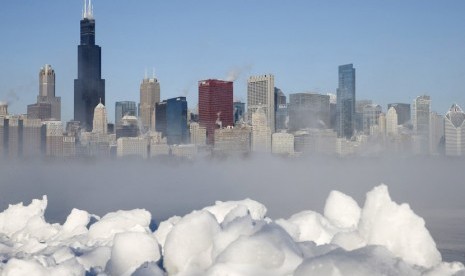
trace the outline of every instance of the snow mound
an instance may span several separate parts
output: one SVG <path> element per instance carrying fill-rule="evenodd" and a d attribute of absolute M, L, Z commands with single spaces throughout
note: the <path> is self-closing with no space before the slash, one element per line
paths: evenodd
<path fill-rule="evenodd" d="M 344 275 L 413 275 L 430 276 L 465 275 L 465 269 L 462 263 L 443 263 L 434 241 L 425 226 L 425 222 L 411 210 L 408 204 L 396 204 L 390 197 L 387 186 L 381 185 L 368 192 L 362 208 L 349 196 L 337 191 L 330 192 L 322 214 L 308 210 L 297 213 L 288 218 L 274 221 L 266 216 L 266 206 L 249 199 L 240 201 L 218 202 L 199 211 L 195 211 L 182 217 L 176 216 L 160 223 L 155 233 L 150 230 L 151 213 L 141 209 L 112 212 L 100 218 L 81 210 L 73 209 L 63 225 L 46 223 L 44 215 L 47 204 L 47 196 L 26 206 L 22 204 L 11 205 L 0 214 L 0 276 L 40 275 L 109 275 L 162 276 L 169 275 L 188 276 L 201 275 L 218 276 L 261 275 L 281 276 Z"/>

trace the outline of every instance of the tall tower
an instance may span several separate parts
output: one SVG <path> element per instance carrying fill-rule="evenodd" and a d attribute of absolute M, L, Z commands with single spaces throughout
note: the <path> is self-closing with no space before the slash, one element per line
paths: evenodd
<path fill-rule="evenodd" d="M 145 77 L 142 82 L 140 86 L 140 114 L 139 114 L 142 124 L 144 131 L 151 130 L 155 130 L 155 120 L 154 111 L 156 103 L 160 103 L 160 85 L 158 81 L 155 77 L 151 78 Z"/>
<path fill-rule="evenodd" d="M 207 143 L 211 145 L 214 141 L 214 134 L 217 127 L 217 123 L 221 122 L 221 126 L 225 127 L 234 125 L 233 114 L 233 82 L 211 79 L 207 80 L 199 81 L 198 85 L 199 93 L 199 122 L 200 126 L 205 127 L 207 132 Z"/>
<path fill-rule="evenodd" d="M 98 105 L 100 101 L 105 105 L 105 80 L 101 78 L 101 48 L 95 44 L 95 20 L 93 16 L 93 7 L 90 0 L 84 0 L 84 6 L 83 17 L 80 23 L 80 44 L 78 47 L 78 77 L 74 83 L 74 120 L 80 121 L 82 128 L 88 131 L 92 129 L 94 107 Z"/>
<path fill-rule="evenodd" d="M 260 76 L 255 76 L 249 77 L 248 82 L 247 95 L 248 115 L 248 119 L 250 123 L 252 115 L 259 107 L 262 108 L 266 115 L 267 119 L 267 123 L 272 133 L 276 132 L 275 131 L 275 98 L 274 93 L 275 89 L 274 84 L 274 76 L 270 74 L 266 75 Z"/>
<path fill-rule="evenodd" d="M 355 121 L 355 104 L 356 100 L 355 93 L 355 69 L 352 64 L 348 64 L 339 66 L 338 74 L 339 78 L 339 85 L 337 91 L 336 122 L 336 128 L 338 137 L 343 137 L 350 138 L 354 135 Z"/>

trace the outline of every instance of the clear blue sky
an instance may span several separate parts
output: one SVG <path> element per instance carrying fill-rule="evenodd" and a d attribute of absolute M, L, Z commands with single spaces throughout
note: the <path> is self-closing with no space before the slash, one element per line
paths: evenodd
<path fill-rule="evenodd" d="M 139 86 L 146 68 L 156 67 L 156 76 L 161 82 L 161 99 L 187 95 L 190 108 L 197 104 L 197 81 L 206 78 L 226 78 L 231 69 L 242 72 L 234 85 L 235 98 L 246 101 L 246 79 L 248 75 L 271 73 L 275 75 L 275 82 L 286 94 L 307 91 L 326 93 L 337 89 L 337 65 L 353 63 L 357 70 L 357 99 L 371 99 L 385 108 L 388 102 L 411 102 L 416 95 L 428 94 L 432 97 L 433 109 L 444 114 L 453 102 L 465 106 L 465 0 L 394 0 L 390 1 L 372 0 L 311 1 L 253 0 L 222 1 L 218 0 L 180 1 L 126 0 L 94 0 L 97 42 L 102 48 L 103 77 L 106 81 L 106 100 L 110 120 L 114 121 L 114 102 L 122 100 L 139 101 Z M 34 103 L 38 92 L 38 74 L 40 67 L 47 63 L 52 65 L 56 72 L 57 96 L 62 96 L 62 118 L 67 121 L 73 117 L 73 81 L 77 74 L 77 46 L 79 42 L 79 24 L 83 3 L 79 0 L 23 0 L 19 1 L 2 1 L 0 15 L 0 33 L 2 38 L 0 46 L 0 100 L 10 100 L 10 113 L 25 113 L 27 104 Z"/>

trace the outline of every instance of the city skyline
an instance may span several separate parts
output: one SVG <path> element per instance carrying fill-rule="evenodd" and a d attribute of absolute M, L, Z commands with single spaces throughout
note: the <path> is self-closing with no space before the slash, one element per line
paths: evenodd
<path fill-rule="evenodd" d="M 156 76 L 163 87 L 161 99 L 186 96 L 191 109 L 197 104 L 196 82 L 206 78 L 235 79 L 234 98 L 246 102 L 247 76 L 273 73 L 276 78 L 275 85 L 283 90 L 285 94 L 304 92 L 335 93 L 337 86 L 337 68 L 340 64 L 353 63 L 357 70 L 357 99 L 370 99 L 387 110 L 387 104 L 393 102 L 410 102 L 418 95 L 426 94 L 432 97 L 432 110 L 445 114 L 452 103 L 463 105 L 463 89 L 459 84 L 465 73 L 464 36 L 464 23 L 460 19 L 460 8 L 465 5 L 457 1 L 446 3 L 421 3 L 416 1 L 404 4 L 400 1 L 374 4 L 362 1 L 337 5 L 322 3 L 295 2 L 291 5 L 284 5 L 273 1 L 259 11 L 260 4 L 237 1 L 236 5 L 210 2 L 186 3 L 175 1 L 168 3 L 154 3 L 149 1 L 133 5 L 94 0 L 96 25 L 96 43 L 102 47 L 102 78 L 107 80 L 107 106 L 109 114 L 114 114 L 114 102 L 119 101 L 138 101 L 138 90 L 145 68 L 156 67 Z M 73 80 L 77 74 L 76 46 L 79 39 L 79 21 L 82 16 L 82 1 L 67 3 L 49 1 L 45 4 L 31 2 L 27 5 L 11 2 L 5 3 L 5 20 L 17 23 L 14 28 L 3 25 L 0 29 L 5 35 L 5 39 L 15 43 L 4 44 L 0 60 L 5 66 L 0 75 L 0 100 L 10 101 L 9 110 L 12 114 L 26 113 L 26 107 L 38 95 L 37 70 L 44 64 L 51 64 L 56 72 L 56 95 L 62 98 L 62 120 L 67 121 L 73 118 Z M 346 28 L 351 32 L 337 31 L 342 19 L 338 19 L 345 9 L 355 15 Z M 122 14 L 140 14 L 136 19 L 118 21 Z M 202 15 L 212 11 L 216 11 L 209 20 L 202 19 Z M 289 35 L 288 28 L 301 32 L 301 36 Z M 216 25 L 210 23 L 223 17 L 229 18 Z M 148 17 L 150 8 L 157 10 L 156 16 Z M 176 18 L 185 17 L 177 22 L 169 17 L 178 12 Z M 264 37 L 272 37 L 273 44 L 263 42 Z M 54 35 L 42 35 L 43 28 Z M 177 29 L 175 36 L 169 27 Z M 46 43 L 46 47 L 36 47 Z M 185 9 L 179 12 L 180 5 Z"/>

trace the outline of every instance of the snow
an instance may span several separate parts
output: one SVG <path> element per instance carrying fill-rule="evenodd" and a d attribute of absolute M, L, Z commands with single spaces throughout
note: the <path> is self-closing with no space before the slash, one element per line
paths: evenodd
<path fill-rule="evenodd" d="M 266 207 L 261 203 L 251 200 L 220 202 L 183 216 L 175 216 L 160 223 L 155 233 L 150 230 L 151 213 L 143 209 L 115 211 L 99 217 L 74 208 L 63 225 L 47 223 L 44 218 L 48 197 L 34 200 L 26 207 L 21 203 L 10 206 L 0 214 L 0 276 L 33 275 L 133 275 L 137 276 L 194 275 L 226 276 L 253 275 L 335 275 L 420 275 L 424 276 L 465 275 L 465 269 L 462 263 L 449 263 L 443 262 L 423 219 L 415 214 L 408 204 L 398 204 L 391 199 L 387 186 L 380 185 L 367 193 L 365 202 L 361 208 L 354 199 L 338 191 L 332 191 L 327 198 L 323 214 L 309 210 L 304 210 L 285 219 L 274 220 L 266 216 Z"/>

